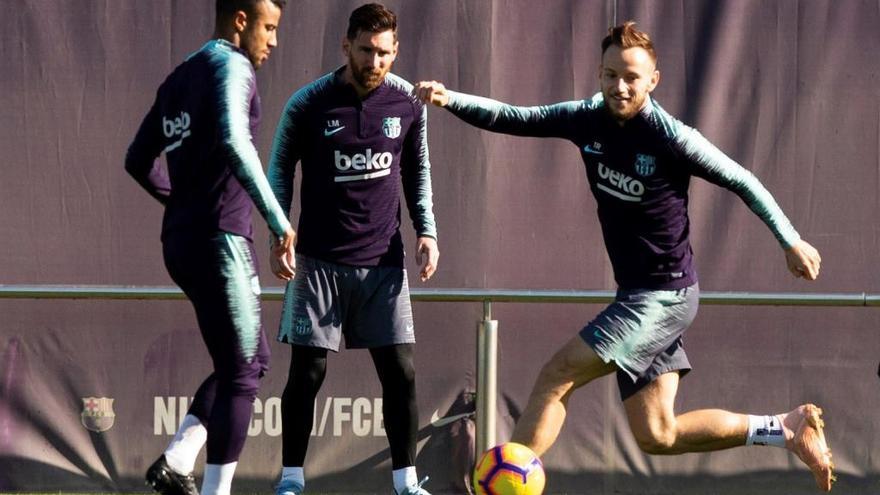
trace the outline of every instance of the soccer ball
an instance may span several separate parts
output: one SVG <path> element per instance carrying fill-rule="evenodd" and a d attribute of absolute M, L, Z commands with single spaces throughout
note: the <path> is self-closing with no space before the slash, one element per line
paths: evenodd
<path fill-rule="evenodd" d="M 476 495 L 540 495 L 543 491 L 545 484 L 545 475 L 542 463 L 535 453 L 527 447 L 521 444 L 511 442 L 494 447 L 485 452 L 476 464 L 473 478 Z"/>

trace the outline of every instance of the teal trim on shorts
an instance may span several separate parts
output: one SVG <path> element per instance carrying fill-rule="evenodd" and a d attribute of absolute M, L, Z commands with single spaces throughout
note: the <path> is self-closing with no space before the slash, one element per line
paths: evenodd
<path fill-rule="evenodd" d="M 256 354 L 260 342 L 261 328 L 259 301 L 261 291 L 260 284 L 248 240 L 241 236 L 223 232 L 221 236 L 223 243 L 220 250 L 221 264 L 219 268 L 226 281 L 225 289 L 230 306 L 230 311 L 233 323 L 243 355 L 249 363 Z"/>
<path fill-rule="evenodd" d="M 613 362 L 635 382 L 653 367 L 660 366 L 658 358 L 679 340 L 695 317 L 699 303 L 699 286 L 695 284 L 685 288 L 673 290 L 618 290 L 615 300 L 592 321 L 581 330 L 580 335 L 591 348 L 607 363 Z M 668 361 L 661 365 L 667 371 L 674 368 Z M 687 363 L 686 355 L 681 349 L 682 365 Z"/>

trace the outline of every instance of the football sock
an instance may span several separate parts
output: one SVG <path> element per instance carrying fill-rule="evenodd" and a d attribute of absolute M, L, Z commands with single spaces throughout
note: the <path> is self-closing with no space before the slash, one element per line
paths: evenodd
<path fill-rule="evenodd" d="M 177 473 L 186 475 L 192 473 L 194 469 L 194 465 L 199 452 L 207 439 L 207 430 L 197 417 L 188 413 L 184 418 L 173 439 L 164 453 L 168 465 Z"/>
<path fill-rule="evenodd" d="M 756 416 L 758 415 L 748 415 L 749 424 L 746 445 L 767 445 L 785 448 L 785 437 L 783 427 L 779 417 L 770 415 Z"/>
<path fill-rule="evenodd" d="M 283 467 L 281 475 L 281 481 L 291 481 L 297 484 L 304 489 L 305 484 L 304 477 L 304 471 L 303 467 Z"/>
<path fill-rule="evenodd" d="M 230 495 L 233 476 L 238 462 L 224 464 L 207 464 L 205 468 L 204 477 L 200 495 Z"/>
<path fill-rule="evenodd" d="M 396 493 L 402 493 L 408 486 L 412 486 L 418 484 L 418 479 L 416 469 L 413 465 L 399 469 L 396 469 L 392 471 L 393 482 Z"/>

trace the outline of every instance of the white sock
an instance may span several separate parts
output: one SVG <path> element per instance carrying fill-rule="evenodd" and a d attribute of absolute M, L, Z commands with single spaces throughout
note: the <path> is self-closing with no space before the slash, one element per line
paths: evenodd
<path fill-rule="evenodd" d="M 215 464 L 206 464 L 200 495 L 230 495 L 233 476 L 238 462 L 233 462 L 221 465 Z"/>
<path fill-rule="evenodd" d="M 193 472 L 196 459 L 202 447 L 206 442 L 207 436 L 207 431 L 198 418 L 188 413 L 183 420 L 173 439 L 164 453 L 167 463 L 172 469 L 180 474 L 186 475 Z"/>
<path fill-rule="evenodd" d="M 765 445 L 785 448 L 785 437 L 783 427 L 779 417 L 770 415 L 759 416 L 755 415 L 748 415 L 749 424 L 746 445 Z"/>
<path fill-rule="evenodd" d="M 303 488 L 305 487 L 304 472 L 303 467 L 282 467 L 281 477 L 281 481 L 292 481 L 298 484 Z"/>
<path fill-rule="evenodd" d="M 418 479 L 416 469 L 413 465 L 392 471 L 394 489 L 398 494 L 404 491 L 409 486 L 417 485 Z"/>

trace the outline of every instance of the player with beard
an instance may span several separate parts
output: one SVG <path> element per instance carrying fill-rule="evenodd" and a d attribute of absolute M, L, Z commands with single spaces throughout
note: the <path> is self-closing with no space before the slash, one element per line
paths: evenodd
<path fill-rule="evenodd" d="M 312 428 L 315 398 L 326 375 L 328 349 L 337 353 L 343 336 L 347 348 L 368 348 L 382 386 L 384 424 L 390 446 L 394 491 L 401 495 L 427 495 L 418 480 L 415 465 L 417 418 L 413 356 L 414 332 L 401 232 L 401 185 L 417 236 L 415 250 L 421 281 L 427 281 L 436 269 L 438 258 L 426 134 L 426 107 L 411 94 L 414 86 L 389 72 L 398 52 L 396 15 L 380 4 L 368 4 L 353 10 L 342 46 L 347 64 L 297 91 L 287 103 L 276 132 L 268 175 L 273 189 L 286 213 L 291 209 L 295 164 L 301 161 L 302 179 L 294 280 L 286 286 L 278 340 L 292 345 L 288 382 L 282 397 L 283 439 L 282 476 L 277 488 L 277 495 L 300 495 L 305 485 L 303 467 Z M 283 266 L 274 262 L 272 268 L 282 274 Z"/>
<path fill-rule="evenodd" d="M 197 455 L 206 442 L 208 449 L 201 494 L 229 494 L 235 469 L 244 444 L 256 394 L 268 366 L 269 348 L 260 322 L 259 283 L 252 239 L 252 211 L 254 204 L 269 226 L 276 243 L 275 258 L 279 278 L 290 279 L 295 233 L 271 191 L 252 140 L 261 115 L 255 75 L 277 43 L 277 30 L 285 0 L 217 0 L 214 38 L 180 64 L 164 81 L 126 156 L 125 169 L 153 196 L 165 206 L 162 230 L 163 255 L 168 272 L 193 304 L 202 336 L 215 368 L 196 391 L 192 404 L 170 445 L 146 473 L 146 483 L 164 495 L 194 495 L 198 493 L 192 473 Z M 155 159 L 164 151 L 168 172 Z"/>
<path fill-rule="evenodd" d="M 641 450 L 653 454 L 677 454 L 719 450 L 744 445 L 772 445 L 793 451 L 812 471 L 819 489 L 829 491 L 833 480 L 831 457 L 824 435 L 820 409 L 810 403 L 783 414 L 748 415 L 710 408 L 678 414 L 673 409 L 680 378 L 691 369 L 681 339 L 697 312 L 699 290 L 689 241 L 688 184 L 693 175 L 733 191 L 765 222 L 783 248 L 788 268 L 794 276 L 814 281 L 819 274 L 820 256 L 811 245 L 802 240 L 770 194 L 753 175 L 719 151 L 696 131 L 670 116 L 649 96 L 659 82 L 655 50 L 649 37 L 629 22 L 612 28 L 603 41 L 599 77 L 602 93 L 588 100 L 533 107 L 517 107 L 488 99 L 450 91 L 436 81 L 418 83 L 417 93 L 421 100 L 444 107 L 466 122 L 487 130 L 522 136 L 557 137 L 573 141 L 580 151 L 595 201 L 605 243 L 619 289 L 614 302 L 570 340 L 543 367 L 511 439 L 543 455 L 555 441 L 566 417 L 568 400 L 575 390 L 599 377 L 615 372 L 630 428 Z"/>

